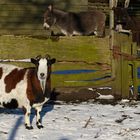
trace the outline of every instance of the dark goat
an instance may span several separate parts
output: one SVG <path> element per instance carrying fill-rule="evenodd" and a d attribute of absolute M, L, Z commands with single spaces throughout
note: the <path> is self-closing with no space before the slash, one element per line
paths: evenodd
<path fill-rule="evenodd" d="M 82 12 L 78 13 L 66 12 L 61 10 L 55 9 L 54 9 L 52 5 L 49 5 L 47 9 L 44 14 L 44 25 L 43 25 L 45 29 L 49 29 L 52 27 L 50 26 L 55 26 L 59 28 L 64 35 L 72 36 L 73 35 L 90 35 L 94 34 L 101 37 L 104 36 L 105 26 L 105 22 L 106 18 L 105 14 L 101 12 L 96 10 L 94 11 Z"/>
<path fill-rule="evenodd" d="M 116 7 L 118 8 L 114 8 L 114 17 L 115 29 L 120 32 L 124 32 L 128 33 L 131 32 L 132 28 L 134 28 L 134 23 L 130 16 L 129 15 L 127 11 L 127 8 L 126 8 Z"/>

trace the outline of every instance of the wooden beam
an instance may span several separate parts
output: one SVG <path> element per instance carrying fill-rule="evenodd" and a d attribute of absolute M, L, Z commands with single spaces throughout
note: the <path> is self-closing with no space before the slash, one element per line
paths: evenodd
<path fill-rule="evenodd" d="M 113 9 L 114 5 L 114 0 L 110 0 L 109 2 L 110 12 L 110 20 L 109 18 L 110 24 L 109 22 L 110 30 L 110 49 L 114 49 L 111 47 L 113 47 L 114 39 L 114 29 L 113 31 L 114 27 L 114 13 Z"/>

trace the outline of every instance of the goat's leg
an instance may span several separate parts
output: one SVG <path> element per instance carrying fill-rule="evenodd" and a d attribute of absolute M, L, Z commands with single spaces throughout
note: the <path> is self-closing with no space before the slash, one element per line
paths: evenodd
<path fill-rule="evenodd" d="M 36 110 L 36 124 L 39 129 L 43 128 L 43 126 L 41 122 L 41 118 L 40 115 L 42 108 L 42 106 L 37 107 L 35 108 Z"/>
<path fill-rule="evenodd" d="M 97 28 L 96 34 L 95 35 L 99 37 L 105 37 L 105 23 L 104 22 L 100 22 Z"/>
<path fill-rule="evenodd" d="M 33 128 L 30 123 L 30 117 L 31 111 L 31 107 L 24 107 L 23 109 L 25 116 L 25 125 L 26 129 L 30 129 L 29 130 L 33 129 Z"/>

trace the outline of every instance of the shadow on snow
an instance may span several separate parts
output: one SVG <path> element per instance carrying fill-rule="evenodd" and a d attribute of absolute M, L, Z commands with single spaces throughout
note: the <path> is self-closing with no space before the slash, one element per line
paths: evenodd
<path fill-rule="evenodd" d="M 0 108 L 0 114 L 5 114 L 9 115 L 7 114 L 11 115 L 9 114 L 19 115 L 19 117 L 16 121 L 15 124 L 9 133 L 8 139 L 6 140 L 14 140 L 15 137 L 20 126 L 23 125 L 24 119 L 24 114 L 22 110 L 20 109 L 10 109 Z M 46 113 L 52 111 L 54 107 L 54 103 L 52 101 L 51 104 L 46 104 L 44 105 L 42 110 L 41 113 L 41 120 L 42 120 Z M 36 110 L 32 109 L 30 119 L 31 123 L 32 123 L 35 117 L 35 111 Z"/>

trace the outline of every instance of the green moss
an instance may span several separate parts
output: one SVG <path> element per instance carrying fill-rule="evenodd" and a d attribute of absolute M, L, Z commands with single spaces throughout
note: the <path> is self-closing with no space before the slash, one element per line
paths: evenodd
<path fill-rule="evenodd" d="M 95 85 L 100 83 L 100 81 L 94 82 L 65 82 L 67 81 L 86 80 L 98 77 L 102 77 L 108 71 L 104 71 L 103 65 L 104 67 L 105 63 L 106 65 L 110 65 L 110 52 L 108 44 L 108 37 L 104 38 L 100 38 L 84 36 L 68 37 L 61 37 L 56 42 L 56 40 L 40 38 L 21 36 L 14 36 L 10 35 L 12 36 L 0 36 L 0 59 L 21 59 L 35 57 L 38 55 L 42 55 L 49 54 L 57 59 L 57 63 L 52 67 L 53 71 L 58 70 L 84 69 L 93 69 L 100 70 L 100 72 L 92 73 L 88 74 L 66 75 L 53 75 L 52 82 L 54 86 L 80 86 Z M 12 63 L 19 66 L 24 67 L 32 66 L 31 64 L 25 63 Z"/>

